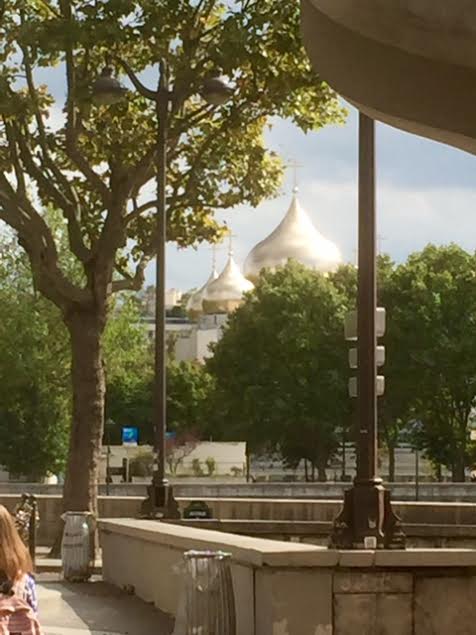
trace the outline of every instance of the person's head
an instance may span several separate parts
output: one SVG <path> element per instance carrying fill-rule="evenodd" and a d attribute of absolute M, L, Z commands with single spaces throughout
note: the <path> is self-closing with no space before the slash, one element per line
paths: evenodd
<path fill-rule="evenodd" d="M 33 571 L 32 561 L 28 550 L 21 539 L 15 526 L 13 518 L 7 509 L 2 505 L 0 505 L 0 570 L 8 580 L 14 582 L 25 573 L 29 573 Z"/>

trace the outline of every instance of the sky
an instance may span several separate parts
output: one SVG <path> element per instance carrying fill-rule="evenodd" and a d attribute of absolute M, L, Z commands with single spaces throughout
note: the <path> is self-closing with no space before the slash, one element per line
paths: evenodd
<path fill-rule="evenodd" d="M 381 251 L 388 253 L 397 261 L 403 261 L 411 252 L 422 249 L 428 242 L 439 244 L 454 242 L 469 250 L 476 250 L 476 157 L 455 149 L 400 131 L 379 123 L 377 127 L 377 205 L 379 244 Z M 277 121 L 266 142 L 288 162 L 297 162 L 302 166 L 298 171 L 299 196 L 301 203 L 323 235 L 337 244 L 345 261 L 355 262 L 357 237 L 357 112 L 350 106 L 346 125 L 329 127 L 306 135 L 288 121 Z M 293 170 L 288 170 L 279 197 L 263 203 L 256 209 L 244 206 L 216 215 L 227 222 L 234 235 L 234 256 L 240 266 L 254 245 L 268 235 L 282 219 L 289 206 L 293 184 Z M 169 244 L 167 258 L 167 287 L 184 290 L 203 285 L 210 273 L 212 253 L 208 244 L 195 249 L 180 250 Z M 218 248 L 217 259 L 219 271 L 224 266 L 227 256 L 227 244 Z M 147 273 L 148 282 L 153 282 L 154 268 L 150 266 Z"/>
<path fill-rule="evenodd" d="M 379 243 L 381 251 L 388 253 L 395 261 L 402 261 L 413 251 L 421 249 L 429 242 L 440 244 L 454 242 L 469 250 L 476 250 L 476 156 L 377 123 L 377 206 Z M 266 138 L 268 146 L 276 151 L 287 163 L 296 162 L 302 166 L 298 172 L 299 196 L 301 203 L 323 235 L 337 244 L 345 261 L 355 262 L 357 237 L 357 110 L 347 105 L 349 114 L 346 124 L 326 127 L 319 131 L 305 134 L 289 121 L 277 120 Z M 278 196 L 254 209 L 246 205 L 216 214 L 231 228 L 234 235 L 234 256 L 240 266 L 254 245 L 268 235 L 281 221 L 289 206 L 293 185 L 293 170 L 289 170 Z M 178 250 L 172 243 L 167 250 L 167 287 L 185 291 L 203 285 L 210 273 L 212 254 L 210 246 L 203 245 L 196 249 Z M 65 87 L 63 73 L 60 69 L 39 69 L 37 78 L 46 83 L 61 105 L 64 100 Z M 224 244 L 218 248 L 217 262 L 219 271 L 226 263 L 228 247 Z M 146 271 L 147 284 L 153 284 L 155 275 L 152 263 Z M 59 106 L 51 118 L 62 120 L 62 112 Z"/>

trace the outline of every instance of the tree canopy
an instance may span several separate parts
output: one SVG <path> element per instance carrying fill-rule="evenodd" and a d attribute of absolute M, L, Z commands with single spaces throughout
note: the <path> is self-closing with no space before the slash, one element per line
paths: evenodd
<path fill-rule="evenodd" d="M 474 450 L 470 440 L 470 429 L 476 404 L 476 340 L 474 333 L 476 314 L 476 256 L 453 244 L 441 247 L 430 245 L 420 252 L 411 254 L 406 262 L 396 268 L 390 284 L 391 310 L 388 323 L 393 326 L 392 339 L 399 344 L 392 349 L 392 363 L 396 367 L 398 378 L 393 387 L 407 412 L 407 416 L 422 423 L 417 443 L 437 465 L 445 465 L 452 471 L 454 480 L 464 480 L 466 466 L 474 460 Z"/>
<path fill-rule="evenodd" d="M 166 58 L 173 87 L 168 175 L 169 238 L 183 245 L 216 238 L 220 230 L 213 216 L 216 210 L 247 202 L 254 206 L 275 192 L 281 175 L 281 161 L 264 145 L 263 132 L 271 117 L 288 117 L 304 130 L 316 129 L 327 123 L 342 120 L 342 112 L 332 91 L 313 74 L 303 50 L 299 34 L 299 2 L 289 2 L 284 7 L 268 0 L 235 2 L 231 5 L 217 1 L 92 2 L 67 0 L 13 1 L 5 3 L 0 29 L 0 113 L 1 117 L 0 156 L 2 171 L 0 217 L 17 230 L 34 265 L 38 288 L 62 307 L 72 300 L 85 302 L 92 289 L 73 286 L 59 266 L 54 243 L 40 209 L 52 203 L 63 213 L 68 226 L 71 250 L 81 263 L 87 276 L 101 276 L 103 284 L 109 284 L 111 275 L 103 269 L 107 263 L 123 275 L 112 286 L 119 289 L 132 282 L 125 264 L 124 248 L 128 237 L 136 241 L 132 254 L 140 282 L 145 264 L 155 252 L 153 241 L 153 197 L 144 190 L 152 178 L 156 147 L 155 77 L 151 67 Z M 129 79 L 130 92 L 121 104 L 95 107 L 91 94 L 92 83 L 106 63 Z M 221 108 L 209 106 L 199 97 L 204 79 L 218 73 L 226 75 L 234 85 L 233 100 Z M 155 88 L 146 90 L 142 78 Z M 67 95 L 63 117 L 62 95 Z"/>
<path fill-rule="evenodd" d="M 347 420 L 349 404 L 347 393 L 347 362 L 346 345 L 343 335 L 343 319 L 347 304 L 347 297 L 337 289 L 331 278 L 307 269 L 295 261 L 273 273 L 265 272 L 242 306 L 232 315 L 207 365 L 215 380 L 218 411 L 228 434 L 247 439 L 254 447 L 277 446 L 291 463 L 305 458 L 317 467 L 321 478 L 325 478 L 325 467 L 339 444 L 338 430 Z"/>

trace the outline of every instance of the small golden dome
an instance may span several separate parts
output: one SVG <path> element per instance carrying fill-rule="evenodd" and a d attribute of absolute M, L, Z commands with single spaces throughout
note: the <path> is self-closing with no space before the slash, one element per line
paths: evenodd
<path fill-rule="evenodd" d="M 236 309 L 242 302 L 244 294 L 254 288 L 253 284 L 243 276 L 232 255 L 230 254 L 227 264 L 221 274 L 213 281 L 209 283 L 206 287 L 203 300 L 203 308 L 205 313 L 209 314 L 230 313 Z"/>
<path fill-rule="evenodd" d="M 204 295 L 209 284 L 218 278 L 218 274 L 215 267 L 213 267 L 212 271 L 206 283 L 202 287 L 192 294 L 188 300 L 186 305 L 186 309 L 187 313 L 191 319 L 195 320 L 199 318 L 203 313 L 203 303 Z"/>
<path fill-rule="evenodd" d="M 322 236 L 315 227 L 308 215 L 300 205 L 297 195 L 297 188 L 295 188 L 293 198 L 287 214 L 275 230 L 266 238 L 255 246 L 248 255 L 244 265 L 245 276 L 255 282 L 264 268 L 273 270 L 286 264 L 289 259 L 293 259 L 310 268 L 325 272 L 334 271 L 342 261 L 341 255 L 336 245 Z"/>

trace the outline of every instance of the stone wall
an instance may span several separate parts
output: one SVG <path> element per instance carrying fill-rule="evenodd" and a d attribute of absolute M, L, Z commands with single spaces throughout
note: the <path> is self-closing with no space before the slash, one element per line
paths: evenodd
<path fill-rule="evenodd" d="M 203 478 L 172 478 L 175 495 L 182 498 L 232 498 L 301 499 L 334 500 L 343 498 L 343 492 L 350 485 L 338 482 L 316 483 L 291 483 L 281 482 L 245 483 L 241 478 L 222 477 L 218 480 Z M 476 483 L 420 483 L 418 496 L 420 501 L 476 502 Z M 31 483 L 8 482 L 0 484 L 0 494 L 14 494 L 26 491 L 36 494 L 53 495 L 62 495 L 62 486 Z M 125 483 L 116 482 L 110 485 L 110 494 L 114 496 L 146 496 L 147 482 Z M 404 501 L 415 501 L 415 483 L 392 483 L 385 486 L 391 490 L 393 500 Z M 106 495 L 106 487 L 104 483 L 99 485 L 100 494 Z"/>
<path fill-rule="evenodd" d="M 232 573 L 237 613 L 237 635 L 448 635 L 472 635 L 476 621 L 476 550 L 337 551 L 301 544 L 284 543 L 180 526 L 167 525 L 153 521 L 107 520 L 100 523 L 103 552 L 103 574 L 106 580 L 122 588 L 126 588 L 171 615 L 175 614 L 183 588 L 180 570 L 183 552 L 190 549 L 207 550 L 221 549 L 230 553 L 232 558 Z"/>
<path fill-rule="evenodd" d="M 341 507 L 341 501 L 316 500 L 262 499 L 217 499 L 204 499 L 212 510 L 213 517 L 226 523 L 223 528 L 216 525 L 215 529 L 279 539 L 293 539 L 319 544 L 326 543 L 332 522 Z M 412 537 L 411 546 L 476 546 L 476 505 L 465 503 L 396 503 L 395 507 Z M 52 545 L 61 526 L 60 518 L 62 507 L 60 496 L 38 495 L 40 518 L 37 541 L 41 545 Z M 99 501 L 99 514 L 101 518 L 138 518 L 144 496 L 100 496 Z M 11 510 L 19 500 L 19 495 L 0 495 L 0 503 Z M 178 501 L 182 512 L 192 499 L 183 498 Z"/>

